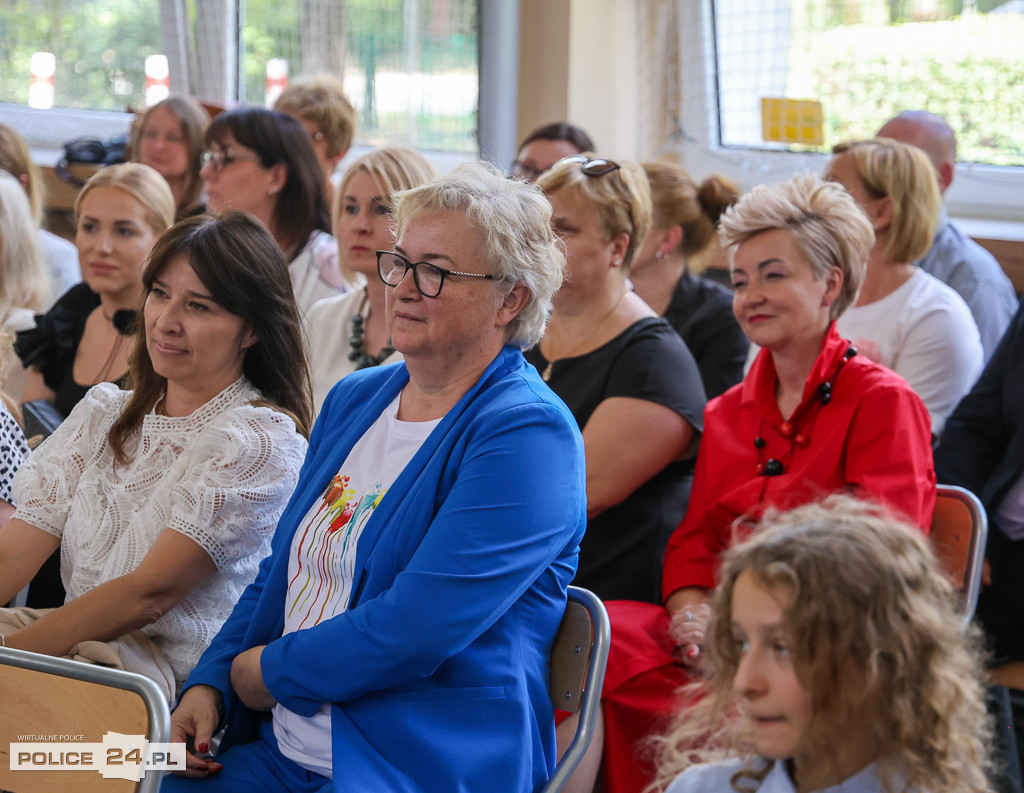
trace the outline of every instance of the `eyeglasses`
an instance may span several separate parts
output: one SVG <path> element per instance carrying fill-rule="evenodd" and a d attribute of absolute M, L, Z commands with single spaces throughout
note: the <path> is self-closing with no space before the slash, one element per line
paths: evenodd
<path fill-rule="evenodd" d="M 566 163 L 580 163 L 582 173 L 588 176 L 595 177 L 600 177 L 620 169 L 620 165 L 613 161 L 601 158 L 592 159 L 582 154 L 577 155 L 573 155 L 562 158 L 557 164 Z"/>
<path fill-rule="evenodd" d="M 534 181 L 543 174 L 546 170 L 537 168 L 519 160 L 515 160 L 512 164 L 510 170 L 510 175 L 514 178 L 523 178 L 529 181 Z"/>
<path fill-rule="evenodd" d="M 205 168 L 209 166 L 215 173 L 219 173 L 227 166 L 236 161 L 254 161 L 258 162 L 262 160 L 257 154 L 238 151 L 234 151 L 230 149 L 224 149 L 220 150 L 209 150 L 204 152 L 201 156 L 201 167 Z"/>
<path fill-rule="evenodd" d="M 397 253 L 380 250 L 376 252 L 379 276 L 386 285 L 396 287 L 401 283 L 408 271 L 412 270 L 415 287 L 424 297 L 434 298 L 439 295 L 446 277 L 451 276 L 492 280 L 498 280 L 493 274 L 468 273 L 448 270 L 426 262 L 418 262 L 414 263 Z"/>

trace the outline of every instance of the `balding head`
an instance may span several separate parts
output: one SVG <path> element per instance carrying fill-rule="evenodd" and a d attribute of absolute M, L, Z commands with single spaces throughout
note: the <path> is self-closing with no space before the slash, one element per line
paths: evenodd
<path fill-rule="evenodd" d="M 877 133 L 877 137 L 887 137 L 917 147 L 926 153 L 931 161 L 938 175 L 940 190 L 944 194 L 953 180 L 957 155 L 955 133 L 943 117 L 927 111 L 919 110 L 910 110 L 903 112 L 886 122 Z"/>

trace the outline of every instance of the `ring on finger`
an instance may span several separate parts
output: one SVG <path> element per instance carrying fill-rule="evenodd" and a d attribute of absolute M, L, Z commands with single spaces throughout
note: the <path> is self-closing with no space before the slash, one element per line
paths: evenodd
<path fill-rule="evenodd" d="M 688 623 L 693 620 L 693 615 L 691 611 L 685 610 L 683 616 L 683 622 Z"/>

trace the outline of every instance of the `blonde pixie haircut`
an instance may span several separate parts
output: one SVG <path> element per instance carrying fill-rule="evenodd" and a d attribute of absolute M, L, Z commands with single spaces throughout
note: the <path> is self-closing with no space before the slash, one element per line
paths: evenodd
<path fill-rule="evenodd" d="M 822 758 L 821 778 L 832 773 L 830 749 L 842 744 L 844 729 L 871 729 L 881 753 L 877 759 L 884 789 L 890 793 L 914 790 L 935 793 L 987 792 L 992 730 L 985 703 L 980 631 L 973 625 L 962 633 L 956 596 L 921 531 L 892 518 L 879 506 L 838 495 L 785 513 L 768 512 L 757 532 L 725 553 L 704 648 L 706 678 L 689 692 L 705 698 L 680 714 L 675 732 L 659 742 L 659 780 L 664 784 L 691 763 L 750 756 L 754 761 L 731 778 L 736 791 L 749 789 L 769 771 L 756 762 L 753 745 L 737 715 L 733 683 L 740 659 L 732 625 L 732 596 L 738 576 L 748 570 L 764 588 L 781 587 L 788 595 L 784 618 L 795 673 L 811 697 L 812 717 L 805 734 L 812 756 Z M 850 724 L 848 715 L 856 709 L 869 714 L 868 724 Z M 821 789 L 822 779 L 800 779 L 808 789 Z"/>
<path fill-rule="evenodd" d="M 864 188 L 872 198 L 889 197 L 892 204 L 892 218 L 886 252 L 896 263 L 911 263 L 922 257 L 930 248 L 938 224 L 942 201 L 935 169 L 927 155 L 917 147 L 886 138 L 875 138 L 866 140 L 840 143 L 833 148 L 833 155 L 848 154 L 854 163 Z"/>
<path fill-rule="evenodd" d="M 574 158 L 564 158 L 539 177 L 537 184 L 548 196 L 563 190 L 590 203 L 596 208 L 601 225 L 609 240 L 623 233 L 628 234 L 629 242 L 622 263 L 623 272 L 627 274 L 635 256 L 652 225 L 653 209 L 650 188 L 644 171 L 636 162 L 618 161 L 619 168 L 600 175 L 588 175 L 583 173 L 580 161 Z"/>
<path fill-rule="evenodd" d="M 536 186 L 508 178 L 493 165 L 483 162 L 470 162 L 459 165 L 449 173 L 426 184 L 395 195 L 395 238 L 399 240 L 410 221 L 419 215 L 440 212 L 464 212 L 467 223 L 483 231 L 485 261 L 478 263 L 493 273 L 492 287 L 506 296 L 517 283 L 522 283 L 530 293 L 527 303 L 509 325 L 507 343 L 526 350 L 540 341 L 547 322 L 547 306 L 562 282 L 566 260 L 551 225 L 551 204 Z"/>
<path fill-rule="evenodd" d="M 682 229 L 682 236 L 677 251 L 685 257 L 696 255 L 703 251 L 714 239 L 720 217 L 726 209 L 736 203 L 740 196 L 738 186 L 726 177 L 719 175 L 710 176 L 698 185 L 685 170 L 678 166 L 667 162 L 655 161 L 641 163 L 648 179 L 653 205 L 653 228 L 666 229 L 679 225 Z"/>
<path fill-rule="evenodd" d="M 167 183 L 161 175 L 149 166 L 139 163 L 123 163 L 103 168 L 90 177 L 77 196 L 74 206 L 75 221 L 81 216 L 81 208 L 85 198 L 95 188 L 104 187 L 122 190 L 130 195 L 144 207 L 146 220 L 151 229 L 158 235 L 174 223 L 176 210 L 173 195 Z"/>
<path fill-rule="evenodd" d="M 50 285 L 38 240 L 38 231 L 33 219 L 29 199 L 18 180 L 9 173 L 0 170 L 0 323 L 6 322 L 11 309 L 26 308 L 42 313 L 50 298 Z"/>
<path fill-rule="evenodd" d="M 419 186 L 435 178 L 438 174 L 433 165 L 419 152 L 403 147 L 386 147 L 373 150 L 357 159 L 347 168 L 335 194 L 332 223 L 335 239 L 341 240 L 339 224 L 343 211 L 344 196 L 349 183 L 357 172 L 366 172 L 381 190 L 388 209 L 393 211 L 393 193 Z M 359 276 L 349 267 L 345 255 L 339 255 L 339 267 L 343 277 L 350 283 L 356 283 Z"/>
<path fill-rule="evenodd" d="M 798 174 L 786 182 L 755 187 L 722 215 L 719 231 L 720 242 L 734 255 L 737 247 L 759 233 L 772 230 L 784 230 L 791 233 L 799 249 L 808 260 L 816 277 L 820 279 L 826 278 L 832 267 L 838 267 L 843 274 L 843 283 L 839 294 L 830 307 L 830 318 L 834 320 L 855 302 L 863 282 L 868 254 L 874 242 L 874 231 L 865 214 L 842 186 L 823 180 L 812 174 Z"/>
<path fill-rule="evenodd" d="M 344 153 L 351 147 L 355 134 L 357 113 L 346 96 L 341 81 L 333 75 L 322 73 L 301 78 L 289 84 L 275 102 L 274 109 L 315 125 L 327 141 L 327 153 L 330 158 Z"/>

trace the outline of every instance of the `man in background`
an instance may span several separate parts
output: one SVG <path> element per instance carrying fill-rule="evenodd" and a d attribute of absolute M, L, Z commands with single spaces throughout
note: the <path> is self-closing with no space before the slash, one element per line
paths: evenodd
<path fill-rule="evenodd" d="M 958 292 L 969 307 L 978 327 L 986 361 L 990 358 L 1019 305 L 1012 284 L 992 255 L 955 227 L 943 208 L 937 232 L 930 249 L 917 265 Z M 955 133 L 943 117 L 924 110 L 908 110 L 887 121 L 877 133 L 877 137 L 888 137 L 916 147 L 927 153 L 937 173 L 940 191 L 944 195 L 954 179 L 957 157 Z"/>

